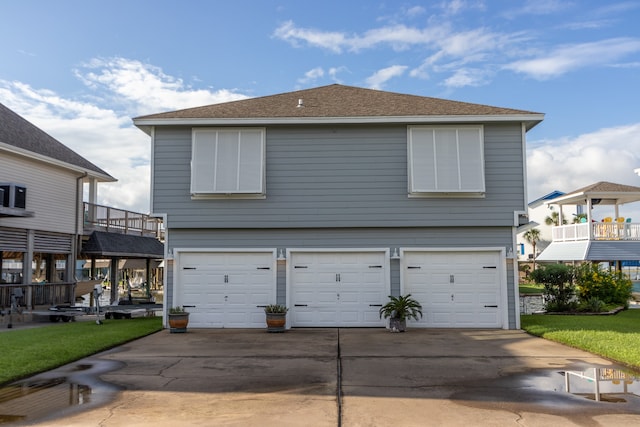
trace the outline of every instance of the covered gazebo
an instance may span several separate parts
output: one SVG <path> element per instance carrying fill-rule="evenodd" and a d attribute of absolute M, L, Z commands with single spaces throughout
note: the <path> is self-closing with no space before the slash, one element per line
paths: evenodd
<path fill-rule="evenodd" d="M 601 181 L 545 202 L 550 205 L 555 205 L 559 207 L 560 218 L 563 218 L 563 206 L 585 206 L 586 217 L 577 223 L 557 226 L 552 228 L 552 242 L 536 259 L 541 261 L 623 261 L 640 260 L 640 222 L 633 223 L 631 218 L 624 218 L 620 216 L 620 206 L 640 201 L 640 187 Z M 609 208 L 605 217 L 599 220 L 593 217 L 593 210 L 595 206 Z"/>
<path fill-rule="evenodd" d="M 94 231 L 91 235 L 87 242 L 84 243 L 82 249 L 82 255 L 92 259 L 91 264 L 95 267 L 95 263 L 97 259 L 110 259 L 110 267 L 111 274 L 110 281 L 113 285 L 118 283 L 117 273 L 120 267 L 120 260 L 139 260 L 137 264 L 144 263 L 146 271 L 146 279 L 147 287 L 150 282 L 150 271 L 153 265 L 157 265 L 153 260 L 161 260 L 164 256 L 164 244 L 155 238 L 151 237 L 106 232 L 98 231 Z M 112 303 L 116 302 L 118 298 L 117 293 L 117 286 L 111 286 L 111 294 L 110 298 Z"/>

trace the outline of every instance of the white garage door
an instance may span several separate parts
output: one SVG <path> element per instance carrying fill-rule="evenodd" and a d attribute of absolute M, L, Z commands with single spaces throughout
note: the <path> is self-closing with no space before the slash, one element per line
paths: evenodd
<path fill-rule="evenodd" d="M 187 309 L 191 313 L 188 327 L 201 328 L 265 328 L 265 316 L 263 306 L 275 302 L 275 267 L 273 252 L 248 252 L 218 253 L 204 252 L 192 253 L 180 253 L 178 271 L 179 278 L 176 289 L 179 305 L 194 306 Z"/>
<path fill-rule="evenodd" d="M 402 260 L 404 292 L 412 294 L 423 306 L 423 317 L 417 326 L 448 328 L 449 327 L 462 328 L 472 327 L 493 328 L 502 327 L 503 310 L 507 307 L 502 307 L 501 298 L 500 252 L 494 251 L 452 252 L 421 252 L 405 251 Z"/>
<path fill-rule="evenodd" d="M 305 327 L 384 327 L 384 321 L 379 318 L 379 308 L 386 302 L 389 291 L 389 270 L 384 252 L 296 252 L 291 254 L 290 273 L 290 285 L 291 299 L 290 318 L 292 326 Z"/>

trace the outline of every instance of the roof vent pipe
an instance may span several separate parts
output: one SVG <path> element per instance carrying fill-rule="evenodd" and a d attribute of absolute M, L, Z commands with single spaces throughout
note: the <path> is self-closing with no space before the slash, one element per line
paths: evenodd
<path fill-rule="evenodd" d="M 300 99 L 299 97 L 298 102 L 297 108 L 301 108 L 304 107 L 304 101 L 301 97 Z"/>

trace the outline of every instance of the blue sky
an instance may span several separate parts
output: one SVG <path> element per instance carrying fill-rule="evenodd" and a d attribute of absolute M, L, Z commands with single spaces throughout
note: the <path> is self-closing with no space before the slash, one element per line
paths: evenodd
<path fill-rule="evenodd" d="M 94 1 L 0 0 L 0 101 L 119 179 L 119 183 L 102 185 L 98 195 L 101 203 L 144 212 L 149 212 L 149 137 L 131 125 L 131 118 L 140 115 L 337 83 L 546 113 L 545 121 L 528 133 L 528 181 L 529 201 L 554 190 L 569 191 L 602 180 L 640 186 L 640 177 L 632 171 L 640 166 L 640 15 L 640 2 L 487 0 L 399 1 L 354 0 L 342 1 L 261 0 L 205 1 L 126 0 Z M 621 214 L 632 215 L 631 205 Z"/>

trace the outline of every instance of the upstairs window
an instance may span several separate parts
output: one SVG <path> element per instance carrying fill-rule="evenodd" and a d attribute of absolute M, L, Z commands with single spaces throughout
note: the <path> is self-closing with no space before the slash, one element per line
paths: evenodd
<path fill-rule="evenodd" d="M 192 135 L 191 187 L 191 193 L 195 196 L 220 195 L 265 195 L 265 130 L 261 128 L 194 128 Z"/>
<path fill-rule="evenodd" d="M 408 158 L 409 194 L 417 196 L 443 195 L 450 193 L 455 196 L 479 196 L 485 193 L 483 141 L 483 128 L 479 126 L 410 126 L 408 130 Z"/>

